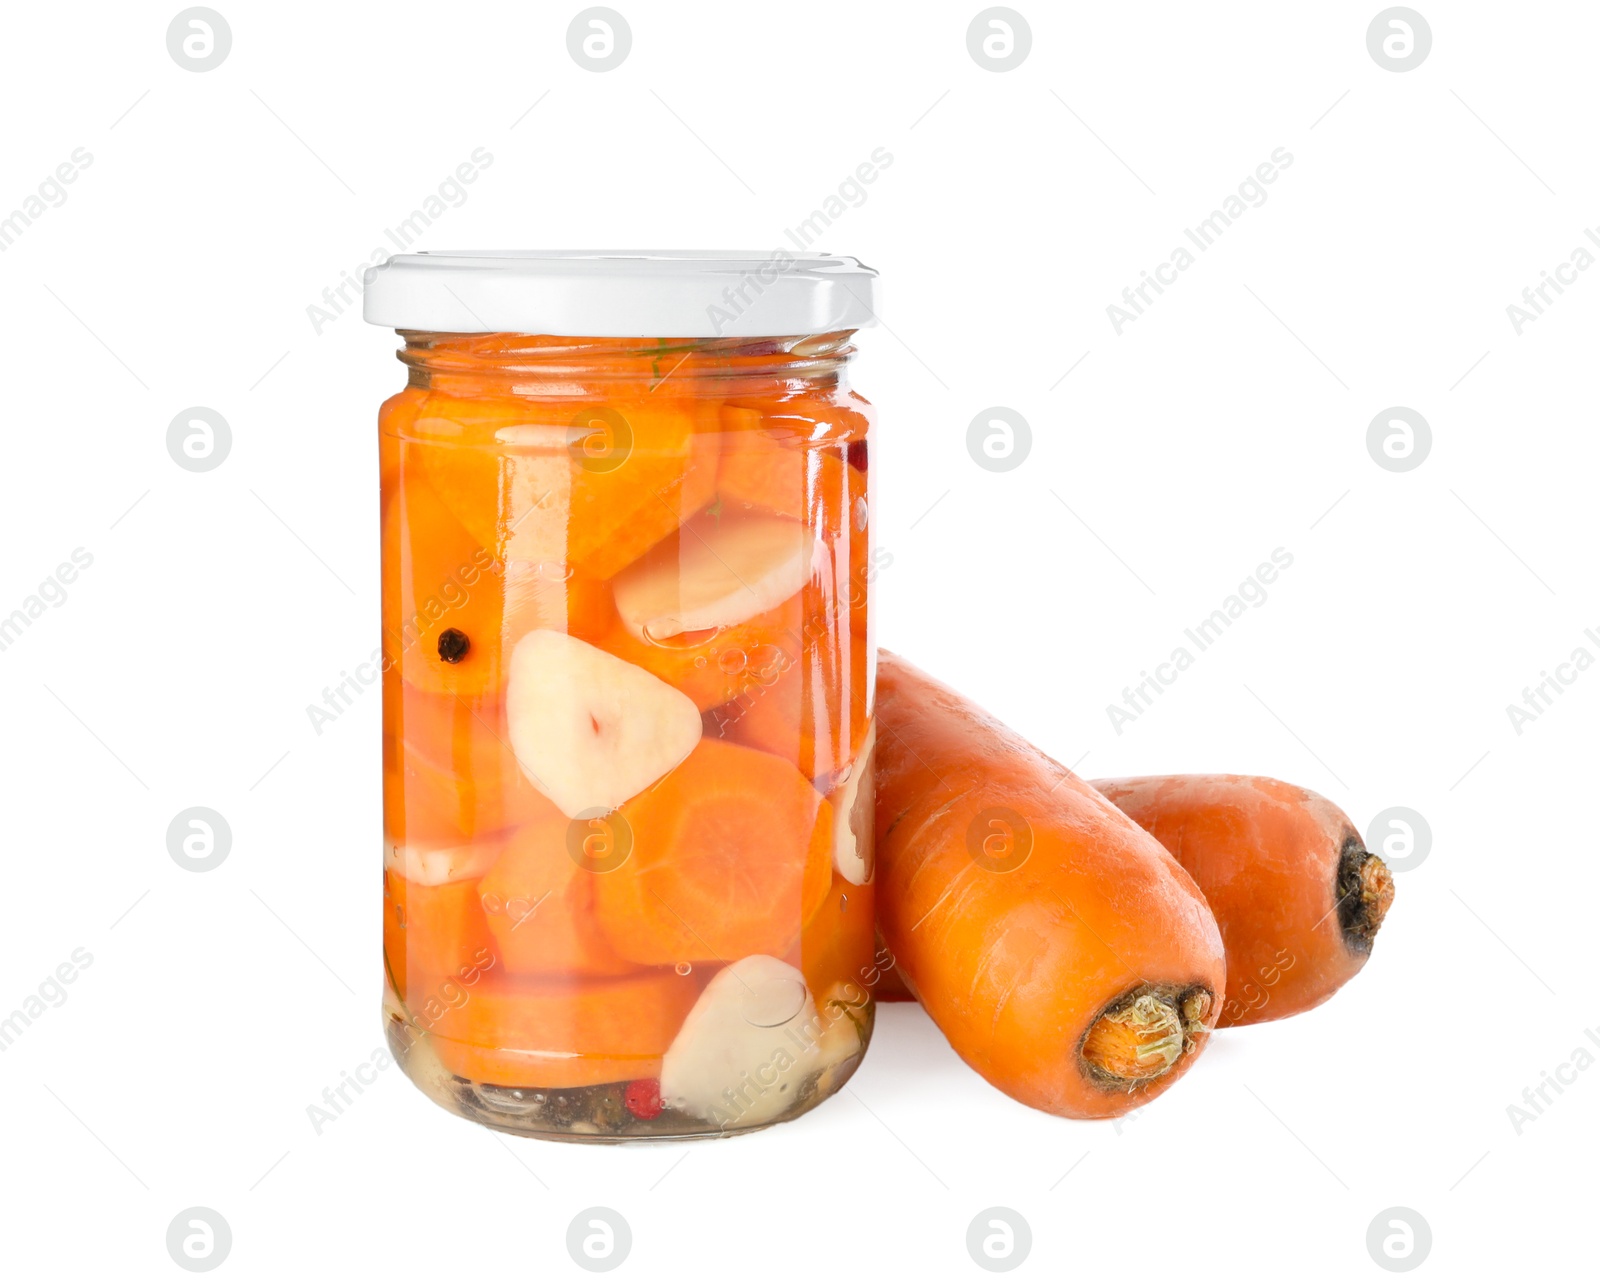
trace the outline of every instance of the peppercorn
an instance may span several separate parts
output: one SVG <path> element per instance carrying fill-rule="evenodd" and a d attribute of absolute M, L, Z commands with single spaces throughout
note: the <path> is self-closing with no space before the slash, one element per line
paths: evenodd
<path fill-rule="evenodd" d="M 450 628 L 440 634 L 437 645 L 439 657 L 447 663 L 454 664 L 461 662 L 468 653 L 471 643 L 467 635 L 458 629 Z"/>
<path fill-rule="evenodd" d="M 590 1119 L 604 1132 L 612 1131 L 621 1127 L 626 1117 L 622 1092 L 615 1086 L 606 1086 L 597 1090 L 590 1109 Z"/>
<path fill-rule="evenodd" d="M 664 1107 L 660 1092 L 660 1080 L 653 1078 L 630 1081 L 624 1092 L 624 1101 L 628 1111 L 641 1120 L 652 1120 L 659 1116 Z"/>

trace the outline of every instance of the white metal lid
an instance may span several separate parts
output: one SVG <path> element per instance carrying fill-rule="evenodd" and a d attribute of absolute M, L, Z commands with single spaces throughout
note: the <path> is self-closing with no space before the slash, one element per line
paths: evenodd
<path fill-rule="evenodd" d="M 776 337 L 858 329 L 876 324 L 877 272 L 846 256 L 768 252 L 451 251 L 396 255 L 365 272 L 364 319 L 391 328 L 467 333 L 506 332 L 604 337 Z"/>

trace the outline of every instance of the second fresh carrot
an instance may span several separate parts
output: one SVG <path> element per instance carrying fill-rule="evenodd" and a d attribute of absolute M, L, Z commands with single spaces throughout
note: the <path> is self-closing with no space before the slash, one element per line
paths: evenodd
<path fill-rule="evenodd" d="M 1228 978 L 1220 1026 L 1244 1025 L 1286 1017 L 1321 1004 L 1363 967 L 1394 896 L 1392 876 L 1382 859 L 1368 851 L 1348 817 L 1337 806 L 1314 792 L 1269 778 L 1229 775 L 1181 775 L 1101 780 L 1092 784 L 1170 850 L 1194 877 L 1212 906 L 1227 948 Z"/>

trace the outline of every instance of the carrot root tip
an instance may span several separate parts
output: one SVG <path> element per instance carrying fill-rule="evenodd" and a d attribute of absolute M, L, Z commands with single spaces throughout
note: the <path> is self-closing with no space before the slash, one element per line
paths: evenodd
<path fill-rule="evenodd" d="M 1130 1090 L 1165 1076 L 1184 1055 L 1195 1050 L 1214 1001 L 1210 992 L 1197 986 L 1179 993 L 1145 988 L 1117 1000 L 1096 1020 L 1085 1036 L 1079 1051 L 1091 1077 L 1103 1084 Z"/>
<path fill-rule="evenodd" d="M 1393 901 L 1394 885 L 1391 872 L 1381 858 L 1366 849 L 1357 836 L 1348 837 L 1341 851 L 1336 890 L 1338 894 L 1339 919 L 1344 941 L 1352 952 L 1363 955 L 1370 953 L 1374 939 Z"/>
<path fill-rule="evenodd" d="M 1211 993 L 1204 988 L 1196 987 L 1185 993 L 1179 1004 L 1186 1039 L 1185 1050 L 1192 1053 L 1197 1046 L 1197 1038 L 1208 1030 L 1206 1021 L 1214 1002 Z"/>

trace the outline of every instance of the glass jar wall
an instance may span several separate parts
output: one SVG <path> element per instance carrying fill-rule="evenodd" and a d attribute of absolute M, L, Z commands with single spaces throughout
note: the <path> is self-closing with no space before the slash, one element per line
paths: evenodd
<path fill-rule="evenodd" d="M 462 1116 L 512 1133 L 590 1141 L 728 1134 L 799 1116 L 838 1089 L 859 1063 L 873 1025 L 870 406 L 848 387 L 849 331 L 781 337 L 603 338 L 405 330 L 408 385 L 380 411 L 384 737 L 383 936 L 386 1034 L 407 1075 L 432 1099 Z"/>

